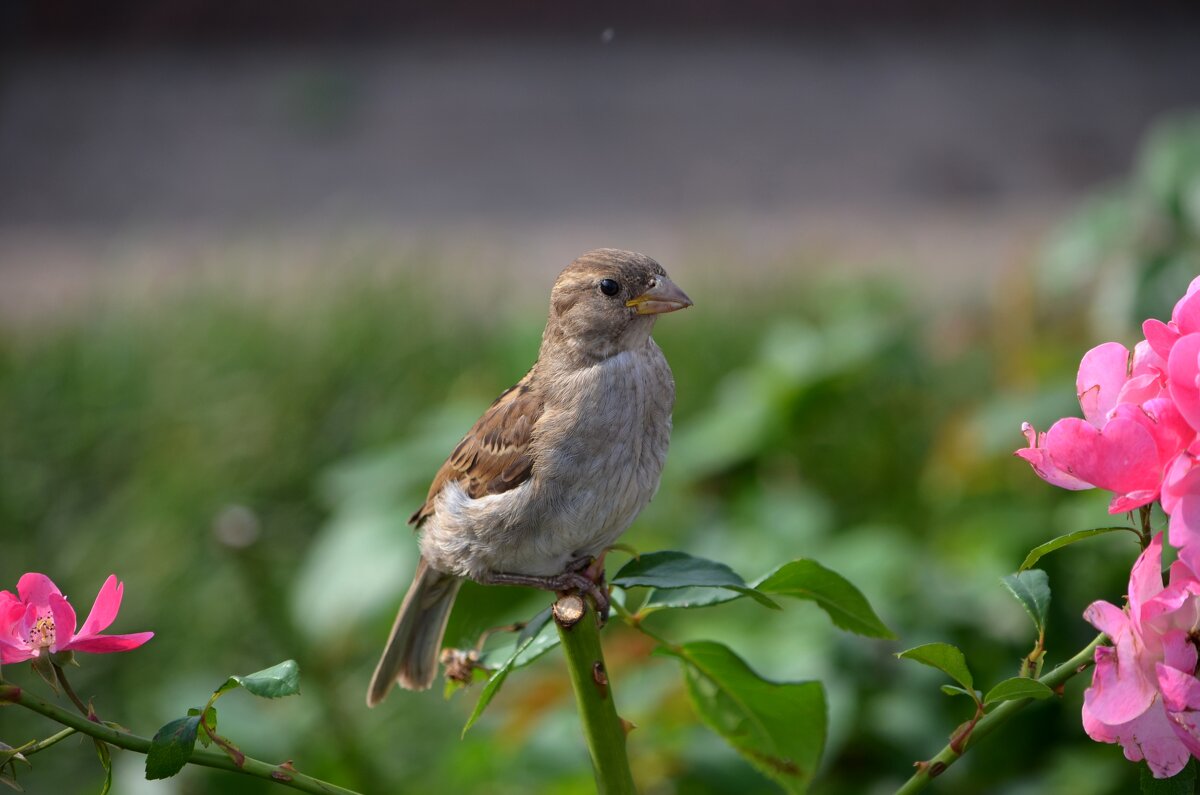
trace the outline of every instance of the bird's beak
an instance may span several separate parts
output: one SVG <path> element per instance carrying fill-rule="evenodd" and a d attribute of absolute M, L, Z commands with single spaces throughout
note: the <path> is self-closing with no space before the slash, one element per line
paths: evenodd
<path fill-rule="evenodd" d="M 692 300 L 666 276 L 658 276 L 652 286 L 644 293 L 626 302 L 626 306 L 636 308 L 637 314 L 641 315 L 667 313 L 693 306 Z"/>

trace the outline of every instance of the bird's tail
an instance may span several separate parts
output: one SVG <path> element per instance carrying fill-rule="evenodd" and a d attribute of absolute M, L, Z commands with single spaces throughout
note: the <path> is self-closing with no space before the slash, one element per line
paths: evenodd
<path fill-rule="evenodd" d="M 424 690 L 429 688 L 436 677 L 440 647 L 452 606 L 461 583 L 458 577 L 441 573 L 432 568 L 421 557 L 412 583 L 399 610 L 386 647 L 373 675 L 366 699 L 368 706 L 374 706 L 382 701 L 395 683 L 408 690 Z"/>

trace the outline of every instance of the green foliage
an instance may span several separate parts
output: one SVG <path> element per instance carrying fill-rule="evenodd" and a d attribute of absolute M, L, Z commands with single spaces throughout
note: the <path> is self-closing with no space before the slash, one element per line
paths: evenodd
<path fill-rule="evenodd" d="M 160 728 L 153 737 L 152 744 L 145 761 L 145 770 L 146 778 L 152 780 L 173 777 L 183 769 L 195 745 L 200 719 L 200 715 L 190 715 L 169 722 Z"/>
<path fill-rule="evenodd" d="M 1002 681 L 987 692 L 983 699 L 985 705 L 990 705 L 1004 701 L 1030 698 L 1040 700 L 1052 697 L 1054 693 L 1050 687 L 1036 680 L 1023 677 L 1015 677 Z"/>
<path fill-rule="evenodd" d="M 476 300 L 452 262 L 420 261 L 389 269 L 388 254 L 344 268 L 334 252 L 328 282 L 290 282 L 276 293 L 218 284 L 89 311 L 58 327 L 0 330 L 0 523 L 7 589 L 23 571 L 45 571 L 69 594 L 93 592 L 101 575 L 116 571 L 127 585 L 115 632 L 153 629 L 157 639 L 131 654 L 85 659 L 73 681 L 104 713 L 132 726 L 156 725 L 175 713 L 187 692 L 269 656 L 296 659 L 305 669 L 305 697 L 278 702 L 222 701 L 221 722 L 254 739 L 262 757 L 304 759 L 304 770 L 364 792 L 445 791 L 575 795 L 591 788 L 591 775 L 580 775 L 578 732 L 554 654 L 507 678 L 487 717 L 460 742 L 450 742 L 474 709 L 473 699 L 399 694 L 368 713 L 361 696 L 416 559 L 407 520 L 441 460 L 485 405 L 523 374 L 537 352 L 545 284 L 530 277 L 517 293 L 537 297 L 522 305 Z M 662 320 L 654 333 L 675 371 L 678 395 L 672 446 L 660 491 L 624 539 L 641 549 L 678 549 L 749 575 L 794 559 L 816 561 L 853 583 L 902 638 L 942 638 L 963 651 L 979 683 L 1004 682 L 1029 642 L 1029 626 L 995 584 L 1034 548 L 1055 586 L 1046 656 L 1060 661 L 1095 635 L 1079 615 L 1094 598 L 1120 601 L 1137 548 L 1107 532 L 1053 556 L 1047 539 L 1104 521 L 1105 495 L 1054 490 L 1013 457 L 1022 419 L 1041 427 L 1076 410 L 1071 378 L 1084 351 L 1107 338 L 1130 344 L 1142 317 L 1165 317 L 1198 266 L 1193 122 L 1179 120 L 1152 136 L 1133 176 L 1068 222 L 1029 278 L 1014 275 L 987 305 L 918 305 L 876 280 L 840 285 L 780 281 L 761 288 L 703 281 L 704 258 L 666 264 L 697 307 Z M 725 587 L 652 589 L 641 606 L 658 632 L 686 643 L 700 637 L 726 645 L 770 681 L 819 680 L 826 686 L 830 726 L 817 786 L 824 795 L 886 790 L 962 721 L 962 704 L 919 687 L 924 672 L 879 652 L 883 644 L 829 631 L 827 618 L 766 593 L 785 610 L 767 610 Z M 624 716 L 637 725 L 629 744 L 641 787 L 710 795 L 762 790 L 760 773 L 695 722 L 687 685 L 635 634 L 611 625 L 603 634 Z M 1133 792 L 1138 777 L 1116 747 L 1095 745 L 1080 731 L 1078 679 L 946 774 L 949 791 L 1075 792 L 1083 776 L 1095 795 Z M 464 586 L 447 634 L 450 644 L 472 648 L 483 631 L 534 615 L 548 603 L 545 593 Z M 61 752 L 25 775 L 31 791 L 94 792 L 94 760 Z M 496 636 L 482 662 L 498 670 L 514 655 L 513 638 Z M 233 792 L 224 776 L 195 776 L 188 792 Z M 0 709 L 0 738 L 14 741 L 25 729 Z M 236 794 L 268 792 L 266 784 L 240 783 Z M 7 665 L 4 676 L 19 679 L 28 671 Z"/>
<path fill-rule="evenodd" d="M 1047 573 L 1038 569 L 1031 569 L 1004 576 L 1001 580 L 1004 585 L 1020 603 L 1033 621 L 1039 635 L 1044 635 L 1046 622 L 1051 598 L 1051 594 Z"/>
<path fill-rule="evenodd" d="M 518 636 L 516 642 L 504 661 L 492 674 L 484 686 L 475 707 L 462 730 L 463 736 L 476 723 L 512 671 L 530 664 L 560 643 L 559 638 L 550 619 L 550 611 L 546 610 L 530 621 Z"/>
<path fill-rule="evenodd" d="M 896 656 L 901 659 L 910 659 L 942 671 L 958 682 L 967 693 L 974 693 L 972 674 L 967 665 L 965 657 L 961 650 L 950 644 L 939 642 L 925 644 L 899 653 Z"/>
<path fill-rule="evenodd" d="M 712 641 L 700 641 L 673 647 L 659 647 L 661 652 L 682 660 L 690 700 L 704 723 L 723 737 L 756 768 L 779 783 L 789 792 L 803 793 L 814 776 L 826 738 L 826 706 L 823 688 L 819 682 L 772 682 L 761 677 L 728 647 Z"/>
<path fill-rule="evenodd" d="M 1138 531 L 1132 527 L 1122 526 L 1079 530 L 1058 537 L 1038 546 L 1031 550 L 1019 568 L 1019 572 L 1023 572 L 1029 569 L 1046 554 L 1082 540 L 1119 531 L 1126 531 L 1138 536 Z"/>
<path fill-rule="evenodd" d="M 839 628 L 869 637 L 888 639 L 895 639 L 895 635 L 883 624 L 860 591 L 844 577 L 812 560 L 796 560 L 782 566 L 755 584 L 756 590 L 770 594 L 783 595 L 814 602 L 824 610 Z"/>
<path fill-rule="evenodd" d="M 277 698 L 299 694 L 299 665 L 293 660 L 287 660 L 271 667 L 248 675 L 233 675 L 215 691 L 214 698 L 238 687 L 242 687 L 255 696 L 266 698 Z"/>
<path fill-rule="evenodd" d="M 639 556 L 625 565 L 612 580 L 613 585 L 625 588 L 646 587 L 664 590 L 691 588 L 723 588 L 751 598 L 769 608 L 780 609 L 777 604 L 754 588 L 748 587 L 743 579 L 725 564 L 692 556 L 682 552 L 670 551 L 660 551 Z M 672 606 L 669 602 L 659 601 L 657 607 Z"/>
<path fill-rule="evenodd" d="M 197 738 L 206 748 L 214 742 L 240 766 L 244 757 L 237 747 L 217 733 L 217 713 L 214 703 L 229 691 L 241 688 L 260 698 L 274 699 L 299 693 L 299 666 L 294 660 L 287 660 L 268 668 L 246 675 L 233 675 L 214 691 L 203 708 L 188 708 L 186 716 L 169 722 L 160 728 L 154 736 L 145 763 L 146 779 L 171 778 L 181 771 L 192 754 Z M 106 767 L 111 780 L 111 767 Z"/>

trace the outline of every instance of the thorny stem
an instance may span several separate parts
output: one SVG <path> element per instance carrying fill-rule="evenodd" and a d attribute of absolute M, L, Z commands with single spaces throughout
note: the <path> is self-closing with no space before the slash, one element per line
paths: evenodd
<path fill-rule="evenodd" d="M 149 753 L 152 742 L 149 738 L 118 730 L 77 715 L 30 694 L 17 686 L 0 683 L 0 704 L 7 703 L 15 704 L 43 715 L 77 732 L 85 734 L 99 741 L 142 754 Z M 189 763 L 260 778 L 315 795 L 358 795 L 352 791 L 299 773 L 288 764 L 274 765 L 249 757 L 239 766 L 223 753 L 195 747 L 188 758 Z M 56 743 L 61 737 L 55 735 L 53 739 Z"/>
<path fill-rule="evenodd" d="M 903 786 L 896 790 L 896 795 L 907 795 L 921 791 L 968 750 L 1030 703 L 1034 699 L 1024 699 L 1004 702 L 978 720 L 969 735 L 957 745 L 953 740 L 930 760 L 917 763 L 918 770 Z M 1095 649 L 1106 640 L 1106 636 L 1102 633 L 1073 657 L 1037 680 L 1055 690 L 1077 674 L 1093 665 Z"/>
<path fill-rule="evenodd" d="M 627 795 L 636 793 L 626 751 L 626 729 L 615 708 L 612 689 L 604 662 L 595 612 L 585 599 L 585 608 L 581 618 L 568 628 L 556 622 L 576 699 L 585 737 L 592 760 L 598 795 Z"/>
<path fill-rule="evenodd" d="M 82 714 L 91 717 L 91 713 L 88 708 L 77 695 L 69 683 L 61 666 L 56 663 L 51 663 L 56 676 L 57 681 L 73 704 L 77 707 Z"/>

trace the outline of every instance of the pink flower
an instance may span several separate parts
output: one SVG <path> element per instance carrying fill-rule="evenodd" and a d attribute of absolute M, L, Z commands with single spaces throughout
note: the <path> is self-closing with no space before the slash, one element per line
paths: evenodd
<path fill-rule="evenodd" d="M 1166 360 L 1175 344 L 1182 336 L 1200 332 L 1200 275 L 1190 283 L 1185 295 L 1174 307 L 1171 320 L 1167 323 L 1154 319 L 1147 319 L 1142 326 L 1144 337 L 1150 346 L 1161 359 Z"/>
<path fill-rule="evenodd" d="M 1089 351 L 1082 359 L 1077 376 L 1077 393 L 1085 419 L 1065 418 L 1055 423 L 1046 433 L 1039 434 L 1026 422 L 1022 429 L 1030 445 L 1015 454 L 1029 462 L 1039 476 L 1054 485 L 1075 490 L 1099 487 L 1115 493 L 1109 512 L 1122 513 L 1157 500 L 1165 469 L 1195 435 L 1168 395 L 1165 372 L 1167 365 L 1147 343 L 1141 342 L 1132 354 L 1120 343 L 1105 343 Z"/>
<path fill-rule="evenodd" d="M 1184 561 L 1176 561 L 1170 569 L 1170 582 L 1164 589 L 1161 570 L 1162 534 L 1157 535 L 1135 563 L 1130 576 L 1127 607 L 1123 610 L 1099 600 L 1087 608 L 1084 618 L 1107 635 L 1113 645 L 1096 649 L 1093 682 L 1085 693 L 1082 716 L 1085 730 L 1096 741 L 1121 744 L 1129 761 L 1146 761 L 1155 778 L 1170 778 L 1185 766 L 1191 756 L 1200 756 L 1200 681 L 1196 680 L 1197 650 L 1193 637 L 1200 620 L 1200 579 Z"/>
<path fill-rule="evenodd" d="M 152 631 L 122 635 L 102 635 L 98 633 L 110 626 L 118 613 L 124 587 L 113 574 L 109 576 L 102 587 L 83 626 L 76 633 L 76 614 L 67 600 L 49 578 L 39 573 L 27 573 L 20 578 L 17 588 L 19 596 L 0 590 L 0 663 L 11 664 L 33 659 L 42 655 L 68 651 L 92 653 L 106 653 L 130 650 L 143 644 L 153 636 Z"/>

